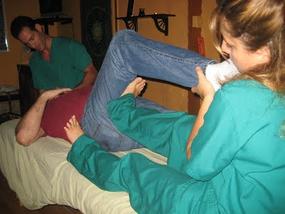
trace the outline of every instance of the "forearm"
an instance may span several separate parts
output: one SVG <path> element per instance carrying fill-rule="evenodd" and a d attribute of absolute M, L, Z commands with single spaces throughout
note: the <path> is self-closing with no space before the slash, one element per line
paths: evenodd
<path fill-rule="evenodd" d="M 40 126 L 41 125 L 41 121 L 45 107 L 47 100 L 41 95 L 34 104 L 21 119 L 18 124 L 16 128 L 16 137 L 18 142 L 23 145 L 28 145 L 35 141 L 37 138 L 44 134 L 44 133 Z"/>
<path fill-rule="evenodd" d="M 201 128 L 204 123 L 204 117 L 210 106 L 213 100 L 213 96 L 206 96 L 202 101 L 198 114 L 192 129 L 189 136 L 187 143 L 187 155 L 188 159 L 190 158 L 191 154 L 191 145 L 194 139 L 198 133 L 200 128 Z"/>
<path fill-rule="evenodd" d="M 76 89 L 81 88 L 87 86 L 93 85 L 96 78 L 97 72 L 96 68 L 92 64 L 88 66 L 84 71 L 84 77 L 82 81 L 76 88 Z"/>

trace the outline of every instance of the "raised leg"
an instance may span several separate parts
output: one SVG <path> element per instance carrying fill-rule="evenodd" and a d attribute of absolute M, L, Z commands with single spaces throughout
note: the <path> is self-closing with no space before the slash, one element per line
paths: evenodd
<path fill-rule="evenodd" d="M 184 86 L 189 87 L 196 85 L 197 81 L 195 70 L 194 68 L 198 65 L 204 68 L 211 61 L 191 51 L 164 44 L 143 38 L 132 31 L 126 30 L 118 33 L 114 37 L 109 47 L 95 84 L 93 88 L 85 109 L 85 113 L 82 122 L 83 128 L 86 133 L 105 148 L 112 151 L 123 150 L 139 147 L 140 145 L 122 134 L 116 129 L 108 117 L 106 110 L 106 106 L 109 101 L 120 96 L 124 88 L 138 75 L 156 79 L 164 80 Z M 143 99 L 137 99 L 137 106 L 153 108 L 159 111 L 167 111 L 161 107 Z"/>

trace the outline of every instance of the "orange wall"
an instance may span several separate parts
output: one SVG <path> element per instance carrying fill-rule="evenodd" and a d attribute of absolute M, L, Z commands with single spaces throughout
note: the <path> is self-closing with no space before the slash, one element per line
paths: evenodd
<path fill-rule="evenodd" d="M 65 14 L 73 18 L 73 35 L 75 40 L 81 41 L 81 26 L 80 9 L 80 0 L 63 0 L 63 10 L 64 14 Z"/>
<path fill-rule="evenodd" d="M 219 60 L 219 56 L 217 51 L 216 50 L 213 45 L 212 38 L 209 28 L 209 25 L 211 14 L 214 9 L 216 5 L 215 1 L 211 0 L 202 0 L 202 12 L 201 21 L 202 35 L 204 37 L 206 50 L 206 56 L 213 59 Z"/>
<path fill-rule="evenodd" d="M 7 84 L 17 86 L 18 84 L 18 76 L 17 72 L 16 65 L 20 63 L 25 63 L 27 59 L 27 55 L 23 52 L 22 45 L 18 41 L 11 36 L 10 31 L 10 23 L 16 16 L 20 15 L 24 15 L 29 16 L 35 18 L 40 16 L 38 0 L 4 0 L 5 5 L 4 9 L 6 14 L 6 24 L 8 32 L 8 41 L 9 51 L 5 53 L 0 52 L 0 85 Z M 80 0 L 63 0 L 63 12 L 67 15 L 73 16 L 73 30 L 74 38 L 78 40 L 82 39 L 81 38 L 80 21 Z"/>
<path fill-rule="evenodd" d="M 9 51 L 5 53 L 0 53 L 0 76 L 1 74 L 0 84 L 5 84 L 18 85 L 18 79 L 16 67 L 16 64 L 21 62 L 23 57 L 23 52 L 19 43 L 11 36 L 10 31 L 10 24 L 14 17 L 18 15 L 27 15 L 33 17 L 39 16 L 38 0 L 29 0 L 25 1 L 13 0 L 5 0 L 5 7 L 4 7 L 6 15 L 6 27 L 8 31 L 8 41 Z"/>
<path fill-rule="evenodd" d="M 157 30 L 152 19 L 138 19 L 138 33 L 152 39 L 156 40 L 177 46 L 183 48 L 188 48 L 188 0 L 158 0 L 154 1 L 144 0 L 140 0 L 134 2 L 134 10 L 133 15 L 137 15 L 139 11 L 139 8 L 145 8 L 145 14 L 162 13 L 173 14 L 177 16 L 169 18 L 169 33 L 167 37 L 162 33 Z M 188 91 L 180 87 L 158 82 L 148 81 L 148 88 L 143 96 L 148 98 L 157 102 L 162 105 L 175 110 L 187 111 L 187 101 Z M 117 16 L 119 17 L 126 16 L 127 10 L 128 0 L 117 0 Z M 123 21 L 117 21 L 117 29 L 122 29 L 126 27 Z"/>
<path fill-rule="evenodd" d="M 138 19 L 138 33 L 147 37 L 164 42 L 175 45 L 180 47 L 187 48 L 187 44 L 188 40 L 187 38 L 188 30 L 188 10 L 187 8 L 188 4 L 188 0 L 175 0 L 177 1 L 169 0 L 158 0 L 154 1 L 144 0 L 140 0 L 134 2 L 134 10 L 133 14 L 137 15 L 140 7 L 145 9 L 145 14 L 162 13 L 167 13 L 177 15 L 174 17 L 169 17 L 169 35 L 167 36 L 157 30 L 152 19 Z M 127 12 L 127 8 L 128 0 L 117 0 L 117 17 L 126 16 Z M 118 23 L 118 29 L 125 28 L 124 22 L 120 20 L 116 22 Z"/>

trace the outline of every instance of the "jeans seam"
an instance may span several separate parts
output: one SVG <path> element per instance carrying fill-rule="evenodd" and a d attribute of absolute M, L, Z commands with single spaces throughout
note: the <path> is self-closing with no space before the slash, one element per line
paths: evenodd
<path fill-rule="evenodd" d="M 160 55 L 161 56 L 170 58 L 175 60 L 179 62 L 185 62 L 190 64 L 194 64 L 192 63 L 196 60 L 189 59 L 191 58 L 186 58 L 186 60 L 180 57 L 178 57 L 174 55 L 167 54 L 164 52 L 162 52 L 158 50 L 147 46 L 140 42 L 137 42 L 133 40 L 131 41 L 135 46 L 145 49 L 147 51 L 155 52 L 155 53 Z M 124 39 L 124 41 L 120 41 L 122 42 L 121 45 L 123 42 L 125 46 L 127 43 Z M 203 64 L 208 64 L 209 62 L 205 63 Z M 187 51 L 187 49 L 184 50 Z M 178 48 L 180 47 L 175 47 Z"/>

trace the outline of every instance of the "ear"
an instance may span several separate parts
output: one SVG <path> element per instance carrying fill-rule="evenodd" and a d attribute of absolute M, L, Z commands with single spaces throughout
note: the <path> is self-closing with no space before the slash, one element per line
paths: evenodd
<path fill-rule="evenodd" d="M 259 58 L 262 62 L 267 63 L 270 61 L 271 57 L 271 53 L 269 48 L 267 44 L 266 46 L 264 46 L 258 49 L 256 52 L 258 54 Z"/>
<path fill-rule="evenodd" d="M 35 23 L 35 29 L 39 32 L 44 32 L 43 27 L 43 26 L 37 23 L 36 25 Z"/>

